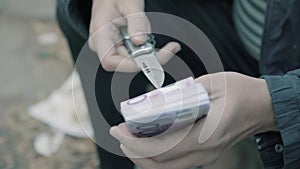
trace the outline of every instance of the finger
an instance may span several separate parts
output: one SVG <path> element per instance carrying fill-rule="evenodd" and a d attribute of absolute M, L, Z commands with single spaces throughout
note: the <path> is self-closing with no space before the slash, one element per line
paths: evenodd
<path fill-rule="evenodd" d="M 204 75 L 196 79 L 195 80 L 196 83 L 201 83 L 206 90 L 209 96 L 211 95 L 211 83 L 209 75 Z"/>
<path fill-rule="evenodd" d="M 198 144 L 197 137 L 193 137 L 192 126 L 188 126 L 176 132 L 168 133 L 167 135 L 163 134 L 157 137 L 145 138 L 137 138 L 130 133 L 127 128 L 125 122 L 116 127 L 111 127 L 110 134 L 117 139 L 124 145 L 130 149 L 137 154 L 143 157 L 150 157 L 155 156 L 154 159 L 165 160 L 169 160 L 190 152 L 190 145 L 193 144 L 193 145 Z M 195 133 L 198 134 L 199 132 Z"/>
<path fill-rule="evenodd" d="M 179 43 L 175 42 L 170 42 L 167 44 L 161 49 L 157 52 L 156 56 L 159 62 L 163 65 L 167 63 L 175 54 L 181 50 L 181 47 Z"/>
<path fill-rule="evenodd" d="M 128 28 L 128 33 L 131 38 L 132 42 L 137 45 L 140 45 L 145 43 L 148 37 L 147 34 L 150 33 L 151 29 L 150 27 L 150 23 L 146 15 L 143 11 L 133 10 L 132 13 L 131 13 L 126 16 L 127 20 Z"/>
<path fill-rule="evenodd" d="M 181 50 L 181 47 L 179 43 L 174 42 L 170 42 L 157 52 L 156 56 L 159 62 L 163 65 L 167 63 L 175 54 Z M 125 68 L 132 65 L 132 63 L 128 63 L 128 61 L 124 61 L 120 66 L 117 71 L 122 71 L 126 70 L 132 72 L 138 71 L 140 68 L 137 67 L 135 63 L 129 70 L 123 68 L 125 67 Z M 131 60 L 132 60 L 129 56 L 129 54 L 127 50 L 124 45 L 119 45 L 117 48 L 117 53 L 121 56 L 125 56 Z M 130 60 L 129 62 L 131 62 Z"/>
<path fill-rule="evenodd" d="M 122 151 L 123 151 L 126 156 L 126 157 L 131 158 L 140 158 L 138 159 L 146 158 L 143 156 L 139 155 L 135 152 L 127 148 L 122 144 L 120 144 L 120 147 Z"/>
<path fill-rule="evenodd" d="M 136 72 L 140 70 L 140 69 L 134 61 L 130 56 L 130 55 L 127 50 L 125 46 L 123 44 L 117 47 L 117 51 L 120 56 L 125 56 L 126 60 L 122 60 L 124 61 L 115 69 L 115 71 L 124 72 Z"/>
<path fill-rule="evenodd" d="M 215 134 L 221 134 L 218 129 L 217 131 L 219 125 L 221 124 L 224 112 L 226 107 L 225 108 L 226 98 L 226 90 L 222 90 L 226 84 L 226 77 L 224 72 L 221 72 L 216 74 L 208 75 L 203 76 L 198 79 L 197 78 L 197 82 L 201 82 L 208 92 L 210 97 L 211 103 L 211 105 L 208 113 L 205 120 L 198 139 L 199 143 L 202 144 L 206 142 Z"/>
<path fill-rule="evenodd" d="M 106 56 L 102 61 L 101 64 L 104 69 L 104 70 L 109 71 L 128 72 L 135 72 L 139 70 L 135 62 L 131 59 L 130 58 L 119 55 L 114 55 L 110 56 Z"/>
<path fill-rule="evenodd" d="M 171 169 L 169 168 L 176 169 L 187 169 L 193 166 L 194 166 L 193 160 L 194 161 L 196 161 L 195 158 L 198 158 L 196 154 L 190 154 L 174 160 L 168 161 L 159 162 L 154 160 L 151 158 L 140 158 L 132 151 L 123 145 L 121 145 L 121 148 L 125 155 L 129 158 L 137 165 L 141 168 L 144 169 Z M 137 158 L 133 158 L 136 157 L 137 157 Z"/>
<path fill-rule="evenodd" d="M 127 57 L 131 59 L 130 56 L 130 55 L 127 50 L 125 46 L 122 44 L 117 47 L 117 51 L 119 55 Z"/>
<path fill-rule="evenodd" d="M 119 126 L 114 126 L 110 128 L 110 134 L 116 138 L 119 139 L 124 139 L 121 137 L 128 137 L 132 139 L 137 138 L 137 137 L 132 134 L 127 128 L 127 124 L 124 122 L 118 125 Z"/>
<path fill-rule="evenodd" d="M 120 143 L 124 145 L 143 157 L 147 157 L 159 154 L 162 150 L 166 149 L 166 145 L 165 145 L 155 138 L 138 138 L 132 135 L 128 129 L 125 123 L 123 123 L 119 125 L 111 128 L 110 130 L 110 134 L 118 140 L 120 141 Z"/>
<path fill-rule="evenodd" d="M 97 52 L 96 48 L 92 39 L 93 38 L 89 38 L 88 41 L 88 45 L 90 49 L 94 52 Z"/>
<path fill-rule="evenodd" d="M 212 123 L 210 122 L 213 117 L 214 119 L 215 113 L 213 112 L 217 112 L 215 104 L 213 107 L 213 101 L 211 101 L 211 105 L 206 117 L 204 121 L 204 124 L 201 130 L 200 131 L 198 139 L 198 142 L 201 144 L 205 143 L 210 137 L 213 133 L 216 128 L 216 125 L 211 125 Z M 208 94 L 211 100 L 212 99 L 211 94 L 212 96 L 212 89 L 210 75 L 205 75 L 200 77 L 195 80 L 197 83 L 201 83 L 208 93 Z M 212 130 L 208 127 L 210 127 L 214 130 Z"/>
<path fill-rule="evenodd" d="M 150 158 L 133 158 L 138 155 L 136 155 L 136 154 L 127 148 L 123 145 L 121 143 L 121 149 L 126 156 L 131 159 L 133 163 L 134 163 L 138 166 L 143 169 L 160 169 L 162 168 L 157 168 L 156 165 L 157 163 L 153 160 Z"/>
<path fill-rule="evenodd" d="M 114 11 L 115 9 L 110 6 L 106 6 L 102 4 L 100 7 L 96 5 L 94 7 L 93 5 L 92 13 L 92 17 L 89 30 L 90 35 L 94 35 L 97 32 L 103 32 L 103 35 L 111 35 L 115 36 L 118 35 L 118 30 L 115 28 L 117 28 L 127 25 L 127 21 L 125 17 L 119 17 L 118 15 L 114 15 L 108 12 L 109 13 L 106 13 L 100 12 L 104 10 L 110 11 Z M 89 44 L 90 48 L 94 51 L 97 52 L 96 49 L 95 44 L 91 39 L 93 38 L 89 38 Z M 110 31 L 114 31 L 113 32 L 112 34 L 108 34 L 112 32 Z M 100 39 L 101 37 L 104 38 L 102 36 L 98 36 Z"/>
<path fill-rule="evenodd" d="M 91 36 L 91 40 L 90 44 L 95 47 L 102 66 L 104 70 L 109 71 L 131 72 L 134 72 L 138 70 L 138 67 L 137 67 L 135 62 L 129 57 L 128 56 L 127 52 L 123 51 L 126 49 L 122 49 L 119 47 L 117 47 L 119 43 L 118 43 L 120 38 L 119 36 L 119 32 L 117 31 L 107 31 L 103 29 Z"/>
<path fill-rule="evenodd" d="M 145 6 L 144 1 L 134 1 L 135 4 L 133 6 L 131 0 L 128 1 L 122 1 L 126 4 L 124 5 L 130 5 L 125 8 L 124 7 L 123 15 L 126 16 L 128 28 L 128 33 L 131 37 L 131 40 L 137 45 L 139 45 L 144 44 L 147 39 L 147 33 L 151 32 L 150 23 L 144 11 Z"/>
<path fill-rule="evenodd" d="M 109 24 L 104 27 L 100 28 L 94 33 L 91 35 L 90 39 L 90 43 L 96 51 L 100 60 L 101 61 L 106 55 L 110 56 L 112 55 L 116 55 L 117 53 L 115 46 L 120 38 L 119 37 L 119 31 L 117 27 L 112 24 Z"/>
<path fill-rule="evenodd" d="M 205 118 L 203 118 L 198 120 L 195 124 L 192 124 L 175 132 L 169 133 L 163 138 L 164 142 L 169 144 L 172 145 L 172 148 L 165 152 L 161 154 L 151 157 L 157 161 L 167 161 L 179 158 L 182 156 L 185 156 L 189 154 L 197 149 L 201 149 L 200 144 L 199 146 L 198 140 L 199 134 L 203 125 L 204 121 Z"/>

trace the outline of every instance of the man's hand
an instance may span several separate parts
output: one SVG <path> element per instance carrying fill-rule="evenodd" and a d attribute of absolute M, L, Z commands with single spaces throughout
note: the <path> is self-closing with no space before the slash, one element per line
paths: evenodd
<path fill-rule="evenodd" d="M 144 0 L 93 0 L 92 14 L 91 18 L 90 29 L 90 35 L 89 44 L 90 48 L 98 54 L 101 64 L 104 69 L 108 71 L 112 71 L 133 72 L 137 71 L 138 69 L 134 61 L 129 57 L 126 49 L 122 43 L 122 38 L 120 35 L 120 28 L 124 26 L 128 26 L 128 32 L 131 37 L 131 40 L 137 45 L 144 44 L 147 39 L 147 33 L 150 33 L 151 31 L 149 20 L 144 12 Z M 180 45 L 174 42 L 170 42 L 156 54 L 159 61 L 163 64 L 172 58 L 172 56 L 180 50 Z"/>
<path fill-rule="evenodd" d="M 173 148 L 163 153 L 157 154 L 154 152 L 159 152 L 166 147 L 171 144 L 174 139 L 181 136 L 186 133 L 186 128 L 160 137 L 148 138 L 149 139 L 140 138 L 136 138 L 129 132 L 125 123 L 115 127 L 111 127 L 110 134 L 120 141 L 123 152 L 135 163 L 143 169 L 187 169 L 194 166 L 206 166 L 210 165 L 218 159 L 226 149 L 228 149 L 243 139 L 254 134 L 272 130 L 276 130 L 276 122 L 271 104 L 271 98 L 265 80 L 250 77 L 236 73 L 228 72 L 226 73 L 218 73 L 199 77 L 196 81 L 202 83 L 207 90 L 211 100 L 211 107 L 206 117 L 198 121 L 191 129 L 184 139 Z"/>

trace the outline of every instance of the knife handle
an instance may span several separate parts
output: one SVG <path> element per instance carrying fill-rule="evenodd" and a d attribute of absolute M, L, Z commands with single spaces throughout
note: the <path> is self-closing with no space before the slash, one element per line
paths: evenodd
<path fill-rule="evenodd" d="M 130 36 L 128 34 L 127 28 L 123 27 L 122 29 L 121 27 L 121 34 L 123 38 L 123 42 L 128 51 L 128 52 L 131 56 L 133 58 L 137 57 L 141 55 L 154 53 L 155 55 L 155 46 L 156 42 L 154 39 L 154 34 L 153 36 L 152 34 L 148 35 L 148 38 L 144 45 L 136 45 L 130 40 Z"/>

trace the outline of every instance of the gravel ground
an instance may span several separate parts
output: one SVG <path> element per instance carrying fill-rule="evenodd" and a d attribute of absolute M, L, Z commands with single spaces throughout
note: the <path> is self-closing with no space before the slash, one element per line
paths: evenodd
<path fill-rule="evenodd" d="M 48 127 L 32 118 L 27 114 L 27 107 L 47 97 L 50 92 L 60 86 L 62 83 L 72 71 L 72 64 L 67 46 L 65 41 L 56 25 L 55 21 L 51 20 L 46 20 L 34 19 L 2 14 L 0 17 L 0 35 L 1 39 L 0 52 L 1 50 L 0 59 L 0 123 L 0 169 L 51 169 L 55 168 L 64 169 L 91 169 L 96 168 L 99 164 L 92 141 L 88 139 L 78 139 L 70 137 L 66 137 L 58 153 L 50 157 L 44 157 L 36 153 L 33 147 L 33 140 L 36 135 L 45 130 Z M 59 38 L 57 42 L 51 45 L 43 46 L 38 43 L 37 37 L 50 32 L 57 34 Z"/>

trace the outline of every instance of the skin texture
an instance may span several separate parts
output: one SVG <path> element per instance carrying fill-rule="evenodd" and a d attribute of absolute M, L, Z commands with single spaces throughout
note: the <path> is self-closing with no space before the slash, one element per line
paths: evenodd
<path fill-rule="evenodd" d="M 195 81 L 203 84 L 208 91 L 211 101 L 211 108 L 206 117 L 198 121 L 190 128 L 184 128 L 164 136 L 147 139 L 136 138 L 128 131 L 125 122 L 110 129 L 110 134 L 120 141 L 120 145 L 125 154 L 135 163 L 143 169 L 182 169 L 189 168 L 193 166 L 204 166 L 207 168 L 221 168 L 216 166 L 224 166 L 221 161 L 223 152 L 229 152 L 232 147 L 243 139 L 256 133 L 273 130 L 277 130 L 271 103 L 271 98 L 265 80 L 253 78 L 241 74 L 229 72 L 201 76 Z M 129 56 L 123 44 L 119 29 L 126 25 L 132 41 L 137 45 L 143 44 L 147 38 L 146 34 L 151 32 L 151 26 L 144 12 L 144 0 L 94 0 L 93 2 L 89 43 L 90 48 L 98 54 L 102 67 L 107 71 L 135 72 L 139 70 L 134 62 Z M 170 42 L 159 51 L 156 56 L 161 64 L 167 63 L 180 49 L 180 45 L 174 42 Z M 169 146 L 172 141 L 186 133 L 189 131 L 182 141 L 174 147 L 166 152 L 160 153 L 162 149 Z"/>
<path fill-rule="evenodd" d="M 144 44 L 147 39 L 147 33 L 151 33 L 151 27 L 147 17 L 144 12 L 144 0 L 94 0 L 93 2 L 91 19 L 89 44 L 90 48 L 98 54 L 102 67 L 107 71 L 134 72 L 139 70 L 134 61 L 130 58 L 128 53 L 122 42 L 122 39 L 120 35 L 120 28 L 126 26 L 127 26 L 129 34 L 133 43 L 137 45 Z M 161 64 L 164 64 L 173 57 L 174 54 L 181 50 L 180 45 L 175 42 L 170 42 L 161 49 L 156 56 Z"/>
<path fill-rule="evenodd" d="M 155 153 L 166 147 L 174 140 L 186 132 L 186 128 L 169 134 L 148 139 L 137 138 L 129 132 L 125 123 L 112 127 L 110 131 L 111 135 L 120 141 L 121 150 L 135 163 L 143 169 L 187 169 L 194 166 L 210 166 L 220 158 L 223 152 L 229 149 L 237 143 L 246 138 L 254 134 L 266 131 L 277 130 L 276 126 L 276 122 L 272 108 L 270 95 L 265 80 L 254 78 L 237 73 L 229 72 L 223 72 L 202 76 L 195 80 L 198 83 L 202 83 L 208 92 L 211 100 L 211 107 L 208 113 L 208 116 L 196 122 L 183 140 L 170 150 L 156 155 Z M 149 156 L 152 152 L 153 156 Z"/>

